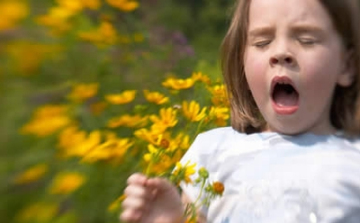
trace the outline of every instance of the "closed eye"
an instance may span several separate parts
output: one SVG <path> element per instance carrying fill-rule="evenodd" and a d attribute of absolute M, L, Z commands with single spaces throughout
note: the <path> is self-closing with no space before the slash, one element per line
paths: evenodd
<path fill-rule="evenodd" d="M 267 46 L 267 45 L 271 43 L 271 40 L 265 40 L 261 41 L 258 41 L 254 43 L 253 42 L 253 46 L 257 47 L 258 48 L 263 48 Z"/>
<path fill-rule="evenodd" d="M 314 39 L 310 38 L 298 38 L 299 43 L 302 45 L 307 46 L 311 46 L 317 43 L 318 42 Z"/>

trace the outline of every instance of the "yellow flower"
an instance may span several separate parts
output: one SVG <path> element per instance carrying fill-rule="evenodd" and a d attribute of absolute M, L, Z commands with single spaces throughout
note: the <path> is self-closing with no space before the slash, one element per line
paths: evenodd
<path fill-rule="evenodd" d="M 153 159 L 158 159 L 157 156 L 158 158 L 159 149 L 157 148 L 152 144 L 148 144 L 148 153 L 146 153 L 143 157 L 143 158 L 146 162 L 150 162 Z"/>
<path fill-rule="evenodd" d="M 209 114 L 209 116 L 213 118 L 213 117 L 222 119 L 226 120 L 229 119 L 230 115 L 229 114 L 229 108 L 227 107 L 211 107 Z"/>
<path fill-rule="evenodd" d="M 193 78 L 181 79 L 169 78 L 162 82 L 162 86 L 176 90 L 187 89 L 191 88 L 194 85 L 195 81 Z"/>
<path fill-rule="evenodd" d="M 37 118 L 48 118 L 54 116 L 62 115 L 67 113 L 69 108 L 65 105 L 45 105 L 40 107 L 35 111 L 35 112 L 34 116 Z"/>
<path fill-rule="evenodd" d="M 188 149 L 190 145 L 189 141 L 190 137 L 189 136 L 184 134 L 185 133 L 180 133 L 174 138 L 171 137 L 171 133 L 169 132 L 160 132 L 162 133 L 155 134 L 153 135 L 152 140 L 147 140 L 148 142 L 161 148 L 165 149 L 170 152 L 173 152 L 177 150 L 181 152 L 179 149 L 184 150 Z"/>
<path fill-rule="evenodd" d="M 137 1 L 131 0 L 106 0 L 108 4 L 119 9 L 123 11 L 128 12 L 132 11 L 139 7 L 139 3 Z"/>
<path fill-rule="evenodd" d="M 174 127 L 177 123 L 178 121 L 176 115 L 177 115 L 177 111 L 170 107 L 171 108 L 164 109 L 166 108 L 162 108 L 160 111 L 160 115 L 159 116 L 153 115 L 150 116 L 150 119 L 154 124 L 158 128 L 163 128 L 164 130 L 170 127 Z"/>
<path fill-rule="evenodd" d="M 14 182 L 17 184 L 21 184 L 30 183 L 38 180 L 45 175 L 48 170 L 48 165 L 44 164 L 39 164 L 37 165 L 32 167 L 20 174 L 15 178 Z"/>
<path fill-rule="evenodd" d="M 81 0 L 82 5 L 85 7 L 92 9 L 92 10 L 96 10 L 100 8 L 101 4 L 100 0 Z"/>
<path fill-rule="evenodd" d="M 184 116 L 192 122 L 198 122 L 205 118 L 206 113 L 205 113 L 207 108 L 206 107 L 204 108 L 200 111 L 200 106 L 197 102 L 193 101 L 192 100 L 189 104 L 187 101 L 184 101 L 182 105 L 182 108 Z"/>
<path fill-rule="evenodd" d="M 31 121 L 27 124 L 20 130 L 22 134 L 33 134 L 39 137 L 42 137 L 50 135 L 71 123 L 71 120 L 67 113 L 68 108 L 65 106 L 50 105 L 46 105 L 41 107 L 36 110 Z"/>
<path fill-rule="evenodd" d="M 117 36 L 116 30 L 113 25 L 109 22 L 107 21 L 103 21 L 100 25 L 99 30 L 98 30 L 102 37 L 102 41 L 106 43 L 107 44 L 114 44 L 116 42 Z"/>
<path fill-rule="evenodd" d="M 126 194 L 125 196 L 124 194 L 120 196 L 108 206 L 108 211 L 111 212 L 112 212 L 118 209 L 120 205 L 120 203 L 126 198 Z"/>
<path fill-rule="evenodd" d="M 83 5 L 81 1 L 79 0 L 57 0 L 58 5 L 62 8 L 64 8 L 74 13 L 74 14 L 77 13 L 83 9 Z"/>
<path fill-rule="evenodd" d="M 217 182 L 213 182 L 212 186 L 213 190 L 214 193 L 220 195 L 222 195 L 224 190 L 224 186 L 221 182 L 215 181 Z"/>
<path fill-rule="evenodd" d="M 210 87 L 207 89 L 211 92 L 212 96 L 212 103 L 216 106 L 222 106 L 229 107 L 230 104 L 228 98 L 226 89 L 224 85 L 222 84 L 220 85 L 216 85 L 212 87 Z"/>
<path fill-rule="evenodd" d="M 114 94 L 106 95 L 105 98 L 109 103 L 118 105 L 119 104 L 124 104 L 132 102 L 135 98 L 136 92 L 136 90 L 127 90 L 129 91 L 125 91 L 120 94 Z"/>
<path fill-rule="evenodd" d="M 158 128 L 158 126 L 152 125 L 150 129 L 150 130 L 143 128 L 135 131 L 134 134 L 136 137 L 146 141 L 152 144 L 156 145 L 158 141 L 159 135 L 163 134 L 164 133 L 164 129 L 162 128 Z"/>
<path fill-rule="evenodd" d="M 182 150 L 187 150 L 190 146 L 190 139 L 189 135 L 184 135 L 184 133 L 180 133 L 175 137 L 174 141 L 177 146 L 177 148 L 184 149 Z M 171 146 L 172 144 L 170 143 L 170 148 L 172 148 Z M 172 150 L 174 149 L 170 149 Z"/>
<path fill-rule="evenodd" d="M 84 9 L 85 8 L 89 8 L 93 10 L 98 9 L 100 9 L 99 8 L 101 4 L 100 0 L 57 0 L 58 5 L 61 7 L 71 11 L 75 13 L 77 13 Z"/>
<path fill-rule="evenodd" d="M 50 222 L 56 215 L 59 210 L 59 208 L 57 204 L 45 202 L 38 202 L 27 207 L 20 211 L 17 217 L 16 217 L 19 222 Z"/>
<path fill-rule="evenodd" d="M 107 45 L 111 45 L 116 43 L 117 39 L 118 39 L 116 30 L 112 24 L 110 22 L 106 21 L 102 21 L 100 25 L 97 29 L 85 32 L 86 31 L 80 32 L 78 34 L 79 38 L 85 41 L 88 41 L 98 45 L 100 47 Z"/>
<path fill-rule="evenodd" d="M 165 103 L 169 101 L 169 98 L 162 94 L 158 92 L 151 92 L 147 90 L 144 90 L 143 92 L 145 97 L 147 101 L 160 105 Z"/>
<path fill-rule="evenodd" d="M 47 45 L 34 42 L 30 41 L 16 41 L 12 43 L 6 45 L 6 52 L 14 62 L 13 68 L 21 75 L 29 75 L 37 72 L 41 64 L 47 60 L 52 58 L 58 54 L 61 50 L 61 46 L 51 45 Z"/>
<path fill-rule="evenodd" d="M 41 119 L 34 120 L 27 124 L 21 129 L 21 133 L 24 134 L 31 134 L 35 135 L 39 137 L 44 137 L 50 135 L 54 133 L 60 129 L 68 125 L 72 121 L 68 118 L 70 117 L 62 116 L 56 116 L 58 117 L 54 117 L 46 119 Z"/>
<path fill-rule="evenodd" d="M 155 147 L 154 145 L 150 144 L 148 146 L 148 153 L 146 153 L 143 157 L 144 161 L 149 164 L 148 165 L 146 170 L 146 174 L 151 176 L 154 175 L 158 176 L 167 173 L 171 172 L 175 163 L 175 159 L 177 162 L 181 157 L 177 151 L 175 151 L 175 153 L 170 156 L 166 153 L 164 149 Z"/>
<path fill-rule="evenodd" d="M 191 77 L 192 78 L 196 81 L 200 81 L 208 85 L 212 84 L 211 83 L 211 81 L 209 77 L 200 72 L 194 72 Z"/>
<path fill-rule="evenodd" d="M 108 134 L 107 136 L 107 140 L 90 151 L 83 157 L 82 162 L 94 163 L 94 162 L 102 160 L 121 160 L 127 151 L 133 144 L 128 138 L 121 139 L 117 138 L 114 134 Z"/>
<path fill-rule="evenodd" d="M 171 143 L 169 140 L 161 137 L 159 137 L 157 141 L 158 141 L 156 145 L 158 145 L 165 149 L 169 148 L 170 147 L 170 143 Z"/>
<path fill-rule="evenodd" d="M 140 127 L 145 125 L 147 122 L 148 117 L 147 116 L 143 117 L 139 115 L 133 115 L 135 116 L 128 115 L 124 115 L 122 116 L 110 119 L 107 125 L 110 128 L 116 128 L 120 126 L 124 126 L 127 127 L 132 128 L 140 126 Z"/>
<path fill-rule="evenodd" d="M 172 177 L 171 177 L 174 183 L 178 185 L 181 181 L 185 181 L 185 183 L 189 183 L 192 182 L 190 178 L 190 176 L 194 174 L 196 171 L 195 172 L 196 163 L 190 165 L 188 161 L 184 166 L 179 162 L 177 162 L 176 165 L 176 167 L 172 174 Z"/>
<path fill-rule="evenodd" d="M 28 14 L 28 5 L 21 1 L 1 1 L 0 4 L 0 31 L 14 28 L 19 21 L 25 18 Z"/>
<path fill-rule="evenodd" d="M 56 35 L 61 34 L 67 31 L 71 28 L 71 24 L 70 19 L 80 12 L 85 8 L 89 8 L 93 10 L 98 9 L 102 3 L 98 0 L 57 0 L 58 5 L 54 7 L 50 8 L 49 12 L 45 15 L 40 16 L 36 19 L 39 24 L 44 25 L 52 29 L 52 33 Z"/>
<path fill-rule="evenodd" d="M 150 166 L 150 168 L 148 168 L 148 174 L 151 176 L 159 176 L 163 175 L 172 171 L 175 163 L 173 158 L 164 153 L 160 156 L 158 162 L 155 163 Z M 179 160 L 179 157 L 177 157 L 176 160 Z"/>
<path fill-rule="evenodd" d="M 93 97 L 97 94 L 98 90 L 98 83 L 91 83 L 87 84 L 76 84 L 68 96 L 70 99 L 76 102 L 81 102 Z"/>
<path fill-rule="evenodd" d="M 199 222 L 196 215 L 195 216 L 191 216 L 186 219 L 185 223 L 195 223 Z"/>
<path fill-rule="evenodd" d="M 50 8 L 48 14 L 40 16 L 36 18 L 37 23 L 48 27 L 52 29 L 52 34 L 56 35 L 61 34 L 67 31 L 71 28 L 71 24 L 68 20 L 74 16 L 76 12 L 67 8 L 59 6 L 58 6 Z"/>
<path fill-rule="evenodd" d="M 64 7 L 57 6 L 51 8 L 46 16 L 50 19 L 53 19 L 51 24 L 56 25 L 54 24 L 59 24 L 66 21 L 67 20 L 71 18 L 71 17 L 75 15 L 74 11 Z M 49 20 L 50 23 L 51 20 Z M 50 25 L 50 24 L 51 23 L 47 24 Z"/>
<path fill-rule="evenodd" d="M 226 122 L 229 118 L 230 117 L 229 112 L 229 108 L 225 107 L 211 107 L 210 111 L 209 112 L 209 119 L 213 120 L 214 119 L 216 124 L 219 126 L 225 126 L 226 124 Z"/>
<path fill-rule="evenodd" d="M 63 132 L 60 136 L 60 146 L 62 147 L 63 151 L 63 155 L 67 157 L 75 156 L 78 157 L 82 157 L 89 153 L 92 150 L 98 146 L 101 142 L 101 135 L 100 131 L 96 130 L 91 132 L 87 137 L 83 135 L 85 133 L 79 132 L 71 137 L 70 132 L 75 130 L 68 130 L 68 132 Z M 68 143 L 64 143 L 67 139 Z M 68 136 L 68 138 L 65 137 Z"/>
<path fill-rule="evenodd" d="M 67 194 L 71 193 L 76 190 L 81 186 L 83 185 L 85 181 L 85 177 L 78 173 L 75 172 L 71 173 L 61 173 L 59 174 L 53 179 L 52 184 L 50 188 L 50 193 L 53 194 Z"/>
<path fill-rule="evenodd" d="M 70 126 L 66 128 L 59 134 L 58 141 L 59 141 L 58 146 L 58 147 L 63 150 L 72 150 L 73 147 L 78 145 L 86 140 L 86 133 L 83 131 L 79 131 L 77 127 L 75 126 Z"/>

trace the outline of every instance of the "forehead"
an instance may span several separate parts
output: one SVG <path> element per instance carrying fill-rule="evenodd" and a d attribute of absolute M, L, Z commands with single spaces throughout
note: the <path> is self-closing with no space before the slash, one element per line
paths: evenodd
<path fill-rule="evenodd" d="M 332 26 L 331 18 L 319 0 L 251 0 L 249 11 L 249 24 L 250 28 L 254 26 L 265 26 L 283 24 L 302 24 L 302 23 L 321 26 L 324 28 L 331 28 Z"/>

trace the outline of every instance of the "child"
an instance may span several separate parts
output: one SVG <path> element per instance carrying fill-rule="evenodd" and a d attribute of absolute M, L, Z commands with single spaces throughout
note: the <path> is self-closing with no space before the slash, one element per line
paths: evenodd
<path fill-rule="evenodd" d="M 182 159 L 183 164 L 189 161 L 207 169 L 210 173 L 210 181 L 220 181 L 224 183 L 225 189 L 223 196 L 213 201 L 208 209 L 204 207 L 199 211 L 204 218 L 199 221 L 218 222 L 264 222 L 268 223 L 323 222 L 330 223 L 337 222 L 360 223 L 360 153 L 353 138 L 358 136 L 360 132 L 359 108 L 360 72 L 360 34 L 358 30 L 360 10 L 357 0 L 238 0 L 232 22 L 223 43 L 223 72 L 231 100 L 232 127 L 215 129 L 199 135 L 189 150 Z M 123 203 L 124 210 L 120 219 L 129 222 L 183 222 L 183 208 L 181 199 L 174 186 L 164 179 L 156 178 L 149 179 L 140 174 L 134 174 L 128 180 L 128 185 L 125 191 L 127 197 Z M 190 185 L 182 185 L 183 198 L 193 201 L 199 194 L 200 188 Z"/>

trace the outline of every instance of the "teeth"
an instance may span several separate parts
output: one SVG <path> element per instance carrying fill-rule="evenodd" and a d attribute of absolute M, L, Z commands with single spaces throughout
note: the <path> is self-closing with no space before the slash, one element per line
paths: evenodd
<path fill-rule="evenodd" d="M 280 84 L 284 84 L 282 85 L 287 84 L 289 83 L 282 81 L 281 81 L 277 83 Z"/>

